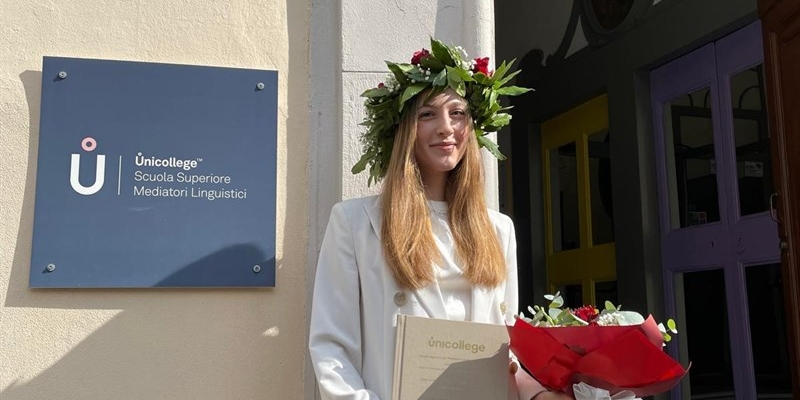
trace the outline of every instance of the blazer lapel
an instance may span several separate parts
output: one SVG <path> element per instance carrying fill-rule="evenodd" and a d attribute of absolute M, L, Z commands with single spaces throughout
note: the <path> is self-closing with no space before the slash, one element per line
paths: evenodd
<path fill-rule="evenodd" d="M 376 235 L 380 241 L 381 224 L 380 201 L 380 196 L 375 196 L 362 204 L 369 218 L 372 227 Z"/>
<path fill-rule="evenodd" d="M 424 287 L 413 291 L 412 292 L 417 298 L 421 306 L 430 318 L 447 319 L 447 315 L 440 289 L 436 281 Z M 379 239 L 379 244 L 381 239 L 381 226 L 380 197 L 376 196 L 372 202 L 365 203 L 364 207 L 369 217 L 371 225 L 376 235 Z M 380 248 L 375 250 L 380 252 Z"/>

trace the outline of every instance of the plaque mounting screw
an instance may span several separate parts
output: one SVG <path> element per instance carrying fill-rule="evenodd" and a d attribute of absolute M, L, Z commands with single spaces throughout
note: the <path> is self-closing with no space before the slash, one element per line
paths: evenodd
<path fill-rule="evenodd" d="M 67 72 L 65 71 L 61 71 L 58 73 L 58 77 L 61 79 L 65 79 L 67 76 Z"/>
<path fill-rule="evenodd" d="M 46 271 L 48 272 L 52 272 L 56 269 L 56 265 L 52 263 L 51 263 L 46 266 Z"/>
<path fill-rule="evenodd" d="M 256 85 L 257 90 L 263 90 L 265 87 L 264 83 L 260 82 Z"/>
<path fill-rule="evenodd" d="M 254 265 L 252 269 L 254 273 L 259 273 L 261 270 L 261 266 L 259 265 Z"/>

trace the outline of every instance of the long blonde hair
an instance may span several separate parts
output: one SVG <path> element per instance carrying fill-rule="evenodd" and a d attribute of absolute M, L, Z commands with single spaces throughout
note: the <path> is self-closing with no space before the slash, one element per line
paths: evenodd
<path fill-rule="evenodd" d="M 428 205 L 420 172 L 414 156 L 414 145 L 416 140 L 417 110 L 428 97 L 427 93 L 420 93 L 411 108 L 403 115 L 396 133 L 391 157 L 384 182 L 382 198 L 382 244 L 387 264 L 398 284 L 406 289 L 417 289 L 434 281 L 434 264 L 443 260 L 434 240 Z M 506 278 L 506 264 L 494 225 L 490 221 L 484 195 L 483 173 L 479 148 L 474 134 L 470 132 L 467 136 L 466 151 L 461 161 L 449 174 L 445 189 L 450 229 L 454 239 L 457 259 L 467 281 L 474 285 L 485 287 L 496 287 Z"/>

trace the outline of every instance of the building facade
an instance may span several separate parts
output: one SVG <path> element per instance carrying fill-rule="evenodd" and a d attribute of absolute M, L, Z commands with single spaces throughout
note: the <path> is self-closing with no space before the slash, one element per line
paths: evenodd
<path fill-rule="evenodd" d="M 363 111 L 360 93 L 382 81 L 387 73 L 384 60 L 406 60 L 432 37 L 464 46 L 469 54 L 518 61 L 518 82 L 537 91 L 514 99 L 513 124 L 497 136 L 510 162 L 485 161 L 490 205 L 514 217 L 518 234 L 522 304 L 540 304 L 543 294 L 558 289 L 574 304 L 611 300 L 627 308 L 678 319 L 681 334 L 669 351 L 683 362 L 693 361 L 693 374 L 671 396 L 750 399 L 763 394 L 791 397 L 792 381 L 797 395 L 796 323 L 782 316 L 783 298 L 798 297 L 781 289 L 789 265 L 774 221 L 776 198 L 771 161 L 780 157 L 770 142 L 767 93 L 761 18 L 769 7 L 751 0 L 663 0 L 519 2 L 479 0 L 395 1 L 256 0 L 180 2 L 84 0 L 47 2 L 0 1 L 0 180 L 0 399 L 314 399 L 317 393 L 306 347 L 315 264 L 331 205 L 343 199 L 377 193 L 364 176 L 349 173 L 362 151 L 358 138 Z M 269 70 L 278 71 L 276 251 L 277 283 L 273 289 L 31 289 L 29 284 L 44 55 Z M 701 332 L 728 338 L 714 341 Z"/>

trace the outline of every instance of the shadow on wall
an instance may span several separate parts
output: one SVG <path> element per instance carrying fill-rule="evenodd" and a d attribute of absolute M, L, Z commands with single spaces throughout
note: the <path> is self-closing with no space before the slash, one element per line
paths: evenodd
<path fill-rule="evenodd" d="M 275 290 L 251 289 L 28 289 L 28 277 L 33 220 L 38 144 L 41 71 L 25 71 L 20 76 L 26 91 L 30 124 L 28 164 L 20 222 L 4 307 L 21 309 L 16 314 L 32 311 L 31 323 L 25 325 L 23 317 L 13 320 L 9 348 L 14 350 L 15 365 L 26 367 L 24 373 L 0 365 L 6 387 L 0 393 L 0 398 L 7 400 L 50 399 L 228 399 L 300 398 L 306 370 L 301 363 L 275 357 L 288 354 L 301 359 L 306 347 L 305 295 L 305 255 L 302 251 L 276 263 L 279 272 L 284 261 L 297 265 L 292 273 L 282 274 L 280 283 L 299 295 L 289 298 L 285 293 L 280 299 L 297 299 L 298 304 L 270 304 L 270 299 L 279 300 Z M 284 181 L 279 181 L 278 194 L 286 198 L 305 199 L 307 195 L 306 157 L 307 135 L 286 135 L 286 153 L 299 155 L 282 160 L 285 167 Z M 280 71 L 282 79 L 287 79 L 287 100 L 289 109 L 306 110 L 307 100 L 306 63 L 307 35 L 289 35 L 289 69 L 297 74 Z M 300 29 L 306 20 L 306 2 L 287 2 L 287 32 Z M 291 217 L 291 223 L 278 220 L 285 241 L 303 241 L 307 223 Z M 206 256 L 162 281 L 167 285 L 181 274 L 196 273 L 211 259 L 225 258 L 226 249 Z M 306 201 L 282 201 L 278 207 L 285 206 L 285 216 L 307 216 Z M 287 115 L 286 127 L 307 133 L 307 114 Z M 31 378 L 21 376 L 40 367 L 44 368 Z"/>

